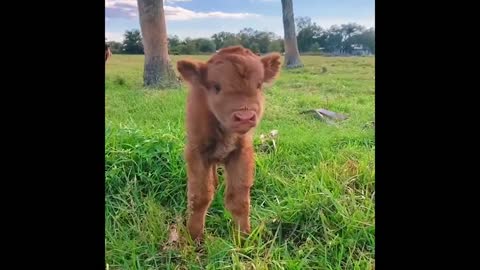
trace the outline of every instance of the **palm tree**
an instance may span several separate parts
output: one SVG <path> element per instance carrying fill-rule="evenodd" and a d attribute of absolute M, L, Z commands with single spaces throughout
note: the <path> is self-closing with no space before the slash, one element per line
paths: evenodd
<path fill-rule="evenodd" d="M 295 30 L 295 25 L 292 0 L 281 0 L 282 6 L 283 19 L 284 31 L 285 59 L 285 64 L 287 68 L 291 68 L 302 67 L 303 65 L 300 58 Z"/>
<path fill-rule="evenodd" d="M 145 58 L 144 67 L 144 85 L 147 87 L 155 87 L 164 88 L 178 86 L 178 82 L 168 54 L 168 43 L 163 2 L 163 0 L 137 0 L 138 4 L 139 16 L 143 40 Z"/>

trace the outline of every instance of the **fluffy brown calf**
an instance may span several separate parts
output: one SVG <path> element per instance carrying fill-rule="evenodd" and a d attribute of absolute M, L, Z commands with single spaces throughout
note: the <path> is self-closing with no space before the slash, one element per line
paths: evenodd
<path fill-rule="evenodd" d="M 253 131 L 261 119 L 264 108 L 264 99 L 262 91 L 263 83 L 272 82 L 280 69 L 280 55 L 275 53 L 260 57 L 249 50 L 239 46 L 235 46 L 222 49 L 210 58 L 206 63 L 183 60 L 177 63 L 177 68 L 183 78 L 190 86 L 187 102 L 186 115 L 187 143 L 185 151 L 185 157 L 187 162 L 188 188 L 188 203 L 189 213 L 187 226 L 192 239 L 200 240 L 203 236 L 206 212 L 213 198 L 218 179 L 216 170 L 218 163 L 225 166 L 226 178 L 225 206 L 231 213 L 236 224 L 243 233 L 250 233 L 250 227 L 249 217 L 250 211 L 250 189 L 253 184 L 254 166 Z"/>
<path fill-rule="evenodd" d="M 112 54 L 110 49 L 109 46 L 110 45 L 105 44 L 105 63 L 108 59 L 109 58 L 110 58 Z"/>

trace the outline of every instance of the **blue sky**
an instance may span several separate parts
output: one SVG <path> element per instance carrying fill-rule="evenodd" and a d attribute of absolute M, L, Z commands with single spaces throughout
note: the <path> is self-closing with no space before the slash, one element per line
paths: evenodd
<path fill-rule="evenodd" d="M 282 13 L 280 0 L 164 0 L 168 35 L 176 35 L 181 38 L 190 37 L 194 38 L 201 37 L 208 37 L 221 31 L 226 31 L 236 33 L 247 26 L 258 30 L 271 31 L 283 37 Z M 315 22 L 323 27 L 328 27 L 334 24 L 341 24 L 351 22 L 355 22 L 368 27 L 374 27 L 375 15 L 375 0 L 293 0 L 294 12 L 295 17 L 308 16 Z M 105 21 L 106 25 L 105 34 L 108 40 L 122 41 L 125 30 L 140 29 L 138 15 L 137 0 L 105 0 Z"/>

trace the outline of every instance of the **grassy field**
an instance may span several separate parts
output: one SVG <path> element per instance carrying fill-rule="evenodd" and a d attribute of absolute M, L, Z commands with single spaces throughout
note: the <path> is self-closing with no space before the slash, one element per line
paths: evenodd
<path fill-rule="evenodd" d="M 302 56 L 305 68 L 294 70 L 283 70 L 277 82 L 266 90 L 266 109 L 264 118 L 256 132 L 256 175 L 252 193 L 252 207 L 251 220 L 253 232 L 247 241 L 240 243 L 232 230 L 231 216 L 223 207 L 224 182 L 221 177 L 219 188 L 207 216 L 204 249 L 198 252 L 185 236 L 186 176 L 183 148 L 185 143 L 184 110 L 186 90 L 148 91 L 142 89 L 143 56 L 114 55 L 106 65 L 106 88 L 105 203 L 105 222 L 106 262 L 110 269 L 375 269 L 375 144 L 374 127 L 368 124 L 374 120 L 375 109 L 374 58 L 332 58 L 317 56 Z M 311 115 L 298 113 L 312 108 L 324 108 L 349 115 L 347 120 L 333 124 L 324 123 Z M 257 137 L 272 130 L 279 130 L 275 149 L 262 147 Z M 171 226 L 177 226 L 181 241 L 175 245 L 168 245 Z M 202 60 L 207 56 L 191 56 Z M 175 56 L 174 61 L 185 57 Z"/>

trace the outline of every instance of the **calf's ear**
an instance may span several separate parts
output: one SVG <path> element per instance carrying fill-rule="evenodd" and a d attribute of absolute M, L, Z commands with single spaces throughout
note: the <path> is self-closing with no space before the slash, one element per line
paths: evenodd
<path fill-rule="evenodd" d="M 199 62 L 195 62 L 188 60 L 181 60 L 177 62 L 177 69 L 181 75 L 183 79 L 191 84 L 205 84 L 207 73 L 207 66 L 205 63 Z"/>
<path fill-rule="evenodd" d="M 281 64 L 280 58 L 281 58 L 280 54 L 276 53 L 271 53 L 266 55 L 261 58 L 261 61 L 264 67 L 264 82 L 267 83 L 272 82 L 279 73 Z"/>

